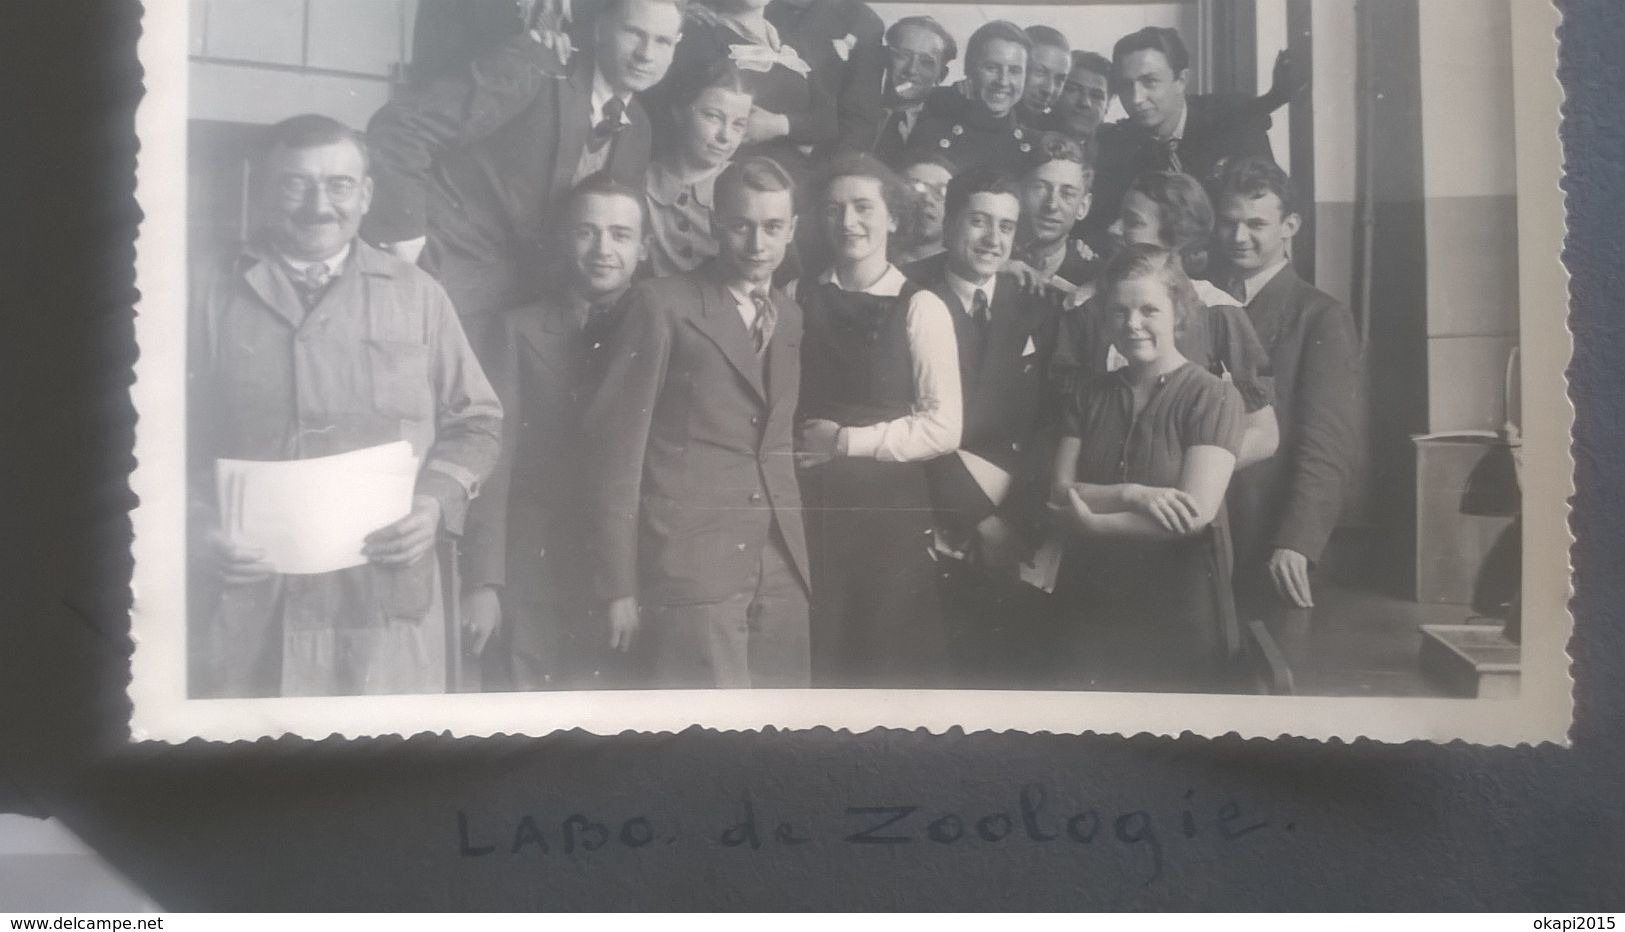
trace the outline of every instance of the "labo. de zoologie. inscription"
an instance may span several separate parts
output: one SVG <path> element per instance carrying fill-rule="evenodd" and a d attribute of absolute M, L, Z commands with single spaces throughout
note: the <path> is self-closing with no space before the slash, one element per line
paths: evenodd
<path fill-rule="evenodd" d="M 1189 789 L 1174 807 L 1121 808 L 1052 804 L 1049 789 L 1041 783 L 1024 784 L 1007 804 L 962 806 L 956 809 L 890 801 L 846 806 L 829 815 L 795 820 L 779 817 L 775 805 L 741 792 L 736 814 L 709 826 L 683 825 L 674 817 L 640 813 L 622 817 L 576 812 L 560 817 L 535 813 L 503 816 L 476 816 L 461 808 L 456 812 L 457 850 L 465 858 L 561 855 L 584 857 L 605 849 L 629 850 L 690 843 L 760 852 L 819 846 L 944 848 L 961 845 L 1001 846 L 1036 845 L 1076 848 L 1111 845 L 1145 850 L 1149 858 L 1147 884 L 1161 876 L 1167 844 L 1203 840 L 1230 843 L 1264 831 L 1294 832 L 1297 824 L 1248 812 L 1233 798 L 1214 802 Z"/>

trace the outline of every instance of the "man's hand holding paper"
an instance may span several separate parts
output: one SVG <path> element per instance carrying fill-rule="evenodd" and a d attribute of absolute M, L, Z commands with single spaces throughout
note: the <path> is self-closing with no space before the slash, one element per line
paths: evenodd
<path fill-rule="evenodd" d="M 427 496 L 414 497 L 418 464 L 408 443 L 399 441 L 331 456 L 287 461 L 218 460 L 217 469 L 221 543 L 215 547 L 227 578 L 253 579 L 253 573 L 311 574 L 332 572 L 368 563 L 401 564 L 415 559 L 432 548 L 440 517 L 438 502 Z"/>

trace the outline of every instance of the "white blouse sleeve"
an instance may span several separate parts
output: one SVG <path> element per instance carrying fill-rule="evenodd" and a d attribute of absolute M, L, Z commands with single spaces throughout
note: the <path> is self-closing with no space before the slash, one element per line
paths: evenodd
<path fill-rule="evenodd" d="M 935 293 L 922 289 L 912 295 L 907 313 L 906 326 L 917 402 L 909 415 L 870 426 L 842 428 L 843 455 L 872 458 L 890 462 L 911 462 L 931 459 L 958 449 L 962 433 L 963 401 L 957 341 L 949 309 Z"/>

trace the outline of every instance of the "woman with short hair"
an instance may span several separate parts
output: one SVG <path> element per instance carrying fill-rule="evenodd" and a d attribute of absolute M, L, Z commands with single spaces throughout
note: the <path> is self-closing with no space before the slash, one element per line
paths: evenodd
<path fill-rule="evenodd" d="M 1183 355 L 1179 336 L 1205 310 L 1176 254 L 1161 245 L 1129 244 L 1108 261 L 1096 296 L 1123 366 L 1088 377 L 1068 401 L 1052 476 L 1052 508 L 1073 534 L 1065 553 L 1055 593 L 1073 648 L 1071 685 L 1093 689 L 1145 691 L 1224 691 L 1234 687 L 1232 663 L 1240 644 L 1231 582 L 1232 556 L 1223 500 L 1243 442 L 1243 402 L 1235 386 Z"/>
<path fill-rule="evenodd" d="M 839 157 L 815 196 L 810 220 L 819 225 L 834 265 L 816 280 L 792 283 L 792 292 L 804 310 L 799 451 L 814 583 L 811 613 L 813 684 L 826 686 L 917 687 L 940 685 L 948 660 L 932 557 L 933 511 L 923 462 L 958 449 L 962 430 L 962 390 L 953 321 L 943 300 L 912 282 L 888 259 L 888 246 L 907 194 L 901 179 L 870 155 Z"/>

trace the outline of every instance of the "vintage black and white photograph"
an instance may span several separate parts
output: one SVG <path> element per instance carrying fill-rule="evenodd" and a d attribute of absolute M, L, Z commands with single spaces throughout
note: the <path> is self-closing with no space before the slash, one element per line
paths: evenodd
<path fill-rule="evenodd" d="M 1521 0 L 1208 0 L 1023 4 L 841 0 L 193 0 L 147 6 L 142 52 L 138 340 L 133 732 L 137 738 L 597 731 L 827 726 L 1451 740 L 1560 741 L 1568 726 L 1568 423 L 1553 11 Z"/>

